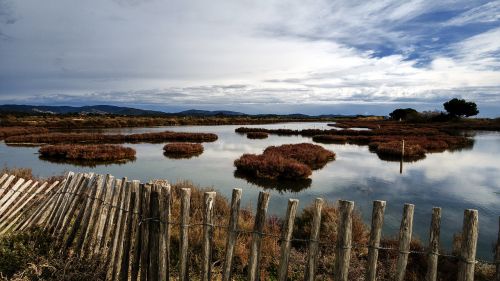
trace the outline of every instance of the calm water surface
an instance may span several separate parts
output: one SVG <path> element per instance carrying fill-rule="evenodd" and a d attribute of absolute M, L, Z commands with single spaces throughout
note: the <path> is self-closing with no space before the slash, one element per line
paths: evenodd
<path fill-rule="evenodd" d="M 460 151 L 429 154 L 424 160 L 405 164 L 400 175 L 400 163 L 382 161 L 365 146 L 347 145 L 322 145 L 337 154 L 337 159 L 322 169 L 313 172 L 311 186 L 298 192 L 267 189 L 272 194 L 269 208 L 270 214 L 284 216 L 287 198 L 299 198 L 301 207 L 308 205 L 318 196 L 333 202 L 339 199 L 353 200 L 368 224 L 370 220 L 372 200 L 387 200 L 384 230 L 385 236 L 395 236 L 398 231 L 403 203 L 415 203 L 414 235 L 427 243 L 432 206 L 442 206 L 442 246 L 450 251 L 453 234 L 461 230 L 464 209 L 473 208 L 479 210 L 479 226 L 478 257 L 492 259 L 492 247 L 498 231 L 498 219 L 500 212 L 500 132 L 479 132 L 474 136 L 475 142 L 473 149 Z M 31 167 L 35 174 L 42 176 L 58 175 L 66 171 L 89 171 L 145 181 L 155 178 L 165 178 L 172 182 L 187 180 L 203 187 L 213 187 L 229 198 L 233 187 L 243 188 L 243 205 L 255 205 L 258 194 L 263 188 L 235 176 L 233 161 L 244 153 L 261 153 L 267 146 L 312 141 L 311 139 L 298 136 L 271 136 L 263 140 L 250 140 L 234 131 L 238 126 L 187 126 L 180 127 L 113 129 L 102 131 L 108 133 L 137 133 L 167 130 L 197 132 L 210 132 L 218 134 L 219 138 L 216 142 L 204 144 L 205 150 L 201 156 L 183 160 L 169 159 L 163 155 L 162 144 L 126 144 L 137 151 L 137 160 L 120 165 L 116 164 L 93 167 L 82 167 L 39 160 L 37 153 L 38 148 L 10 147 L 0 142 L 0 164 L 9 167 Z M 254 127 L 299 129 L 310 128 L 327 129 L 326 123 L 287 123 L 281 124 L 246 126 Z"/>

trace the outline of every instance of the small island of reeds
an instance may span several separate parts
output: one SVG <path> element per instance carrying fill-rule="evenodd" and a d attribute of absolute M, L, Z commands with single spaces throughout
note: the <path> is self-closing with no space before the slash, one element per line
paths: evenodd
<path fill-rule="evenodd" d="M 269 134 L 265 132 L 251 132 L 247 133 L 247 138 L 250 139 L 264 139 L 268 138 Z"/>
<path fill-rule="evenodd" d="M 203 153 L 204 149 L 202 145 L 198 143 L 168 143 L 170 144 L 166 144 L 163 148 L 164 151 L 164 155 L 170 158 L 178 159 L 181 158 L 190 158 L 192 157 L 201 155 Z"/>
<path fill-rule="evenodd" d="M 87 161 L 106 162 L 132 160 L 135 159 L 136 152 L 133 148 L 116 145 L 103 144 L 99 145 L 50 145 L 42 146 L 39 150 L 40 157 L 47 159 L 66 161 Z"/>
<path fill-rule="evenodd" d="M 335 160 L 335 153 L 325 149 L 321 146 L 307 143 L 301 143 L 299 144 L 289 144 L 278 146 L 271 146 L 265 149 L 263 153 L 259 155 L 253 154 L 244 154 L 239 159 L 235 160 L 234 164 L 239 172 L 254 176 L 260 178 L 282 180 L 307 179 L 312 174 L 312 170 L 322 168 L 329 162 Z"/>

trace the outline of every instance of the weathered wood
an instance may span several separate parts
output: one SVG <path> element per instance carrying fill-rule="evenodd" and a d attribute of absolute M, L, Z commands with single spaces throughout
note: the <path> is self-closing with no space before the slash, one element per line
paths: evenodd
<path fill-rule="evenodd" d="M 352 215 L 354 207 L 354 202 L 350 201 L 339 200 L 339 207 L 340 217 L 338 223 L 338 232 L 336 246 L 336 252 L 335 271 L 336 273 L 334 277 L 336 281 L 347 281 L 351 254 L 352 232 Z"/>
<path fill-rule="evenodd" d="M 288 204 L 285 220 L 282 229 L 281 241 L 280 258 L 279 268 L 278 275 L 278 280 L 283 281 L 287 281 L 289 260 L 291 244 L 291 240 L 293 232 L 295 218 L 299 200 L 295 199 L 289 199 Z"/>
<path fill-rule="evenodd" d="M 117 280 L 118 278 L 120 267 L 123 257 L 123 245 L 124 241 L 123 240 L 125 228 L 126 218 L 130 213 L 127 208 L 131 199 L 130 197 L 131 195 L 132 183 L 129 181 L 125 181 L 123 185 L 124 189 L 124 193 L 122 202 L 121 207 L 120 215 L 117 228 L 117 245 L 116 249 L 114 253 L 115 254 L 113 274 L 113 280 Z"/>
<path fill-rule="evenodd" d="M 108 174 L 105 181 L 105 188 L 106 192 L 105 192 L 103 204 L 101 206 L 99 217 L 99 225 L 97 229 L 96 239 L 95 244 L 94 250 L 94 254 L 98 254 L 104 248 L 104 244 L 105 230 L 109 222 L 108 217 L 109 219 L 109 214 L 112 202 L 112 198 L 114 190 L 113 185 L 114 177 Z"/>
<path fill-rule="evenodd" d="M 496 281 L 500 281 L 500 216 L 499 219 L 499 228 L 497 241 L 496 248 L 495 260 L 496 264 Z"/>
<path fill-rule="evenodd" d="M 179 261 L 179 281 L 185 281 L 189 280 L 188 263 L 187 265 L 188 255 L 188 242 L 190 215 L 190 204 L 191 190 L 188 188 L 181 188 L 181 213 L 180 236 Z"/>
<path fill-rule="evenodd" d="M 434 207 L 433 210 L 430 228 L 429 237 L 429 242 L 427 256 L 427 264 L 426 281 L 436 281 L 437 277 L 437 272 L 439 252 L 440 236 L 440 228 L 441 212 L 441 208 L 437 207 Z"/>
<path fill-rule="evenodd" d="M 101 207 L 106 193 L 106 181 L 109 175 L 103 176 L 105 175 L 99 175 L 97 179 L 97 189 L 96 198 L 93 203 L 92 211 L 90 217 L 90 221 L 85 240 L 83 247 L 83 257 L 90 257 L 93 255 L 96 242 L 97 238 L 97 232 L 99 227 Z"/>
<path fill-rule="evenodd" d="M 43 221 L 45 222 L 43 223 L 44 229 L 50 232 L 51 225 L 54 220 L 59 206 L 60 208 L 61 201 L 68 189 L 73 183 L 76 179 L 78 177 L 82 175 L 80 174 L 74 174 L 69 176 L 69 178 L 62 187 L 58 190 L 57 195 L 53 204 L 51 204 L 50 208 L 47 213 L 46 217 L 44 217 Z"/>
<path fill-rule="evenodd" d="M 150 215 L 151 219 L 149 222 L 149 249 L 150 247 L 149 256 L 148 281 L 155 281 L 159 280 L 159 254 L 160 248 L 159 243 L 160 229 L 160 225 L 159 218 L 160 220 L 159 201 L 159 187 L 155 184 L 151 193 L 150 200 Z"/>
<path fill-rule="evenodd" d="M 63 224 L 69 224 L 70 220 L 68 214 L 68 209 L 70 208 L 71 204 L 78 194 L 78 193 L 82 187 L 82 183 L 85 178 L 93 178 L 93 174 L 79 174 L 76 179 L 75 179 L 64 193 L 59 206 L 53 221 L 50 226 L 50 233 L 52 233 L 54 237 L 58 237 L 61 232 L 60 229 Z"/>
<path fill-rule="evenodd" d="M 140 251 L 141 249 L 140 262 L 140 281 L 146 281 L 148 276 L 149 264 L 149 228 L 150 208 L 150 198 L 152 190 L 152 186 L 149 184 L 145 184 L 143 194 L 141 205 L 142 210 L 141 213 L 142 215 L 140 225 L 141 223 L 141 246 Z"/>
<path fill-rule="evenodd" d="M 105 259 L 107 263 L 107 268 L 108 268 L 106 280 L 112 280 L 114 272 L 115 259 L 116 255 L 115 254 L 117 250 L 118 246 L 118 239 L 119 233 L 118 229 L 120 220 L 120 215 L 122 208 L 122 203 L 124 200 L 125 191 L 125 187 L 126 179 L 118 179 L 114 182 L 116 182 L 115 188 L 117 188 L 116 192 L 118 196 L 117 201 L 115 205 L 113 205 L 114 213 L 113 219 L 110 225 L 111 229 L 109 239 L 109 246 L 107 250 Z"/>
<path fill-rule="evenodd" d="M 476 210 L 468 209 L 464 211 L 463 229 L 462 231 L 461 248 L 457 281 L 474 281 L 474 271 L 476 260 L 475 261 L 478 235 L 478 211 Z"/>
<path fill-rule="evenodd" d="M 1 178 L 0 179 L 0 187 L 3 183 L 5 179 L 6 180 L 7 179 L 9 175 L 7 174 L 3 174 Z"/>
<path fill-rule="evenodd" d="M 396 276 L 395 280 L 399 281 L 403 281 L 405 276 L 408 257 L 410 250 L 410 245 L 412 233 L 413 222 L 414 204 L 404 204 L 403 216 L 401 222 L 399 236 L 399 251 L 396 270 Z"/>
<path fill-rule="evenodd" d="M 9 188 L 10 185 L 15 178 L 15 176 L 14 175 L 10 175 L 5 181 L 3 184 L 0 188 L 0 198 L 4 198 L 3 197 L 6 192 L 8 192 Z"/>
<path fill-rule="evenodd" d="M 259 194 L 257 207 L 254 225 L 252 237 L 252 241 L 250 253 L 250 258 L 248 268 L 248 281 L 255 281 L 259 280 L 260 276 L 260 259 L 262 238 L 262 234 L 265 224 L 266 217 L 268 204 L 269 200 L 269 193 L 265 192 L 260 192 Z"/>
<path fill-rule="evenodd" d="M 120 201 L 122 180 L 120 179 L 115 179 L 112 185 L 113 192 L 109 211 L 109 215 L 107 219 L 106 227 L 104 232 L 104 236 L 102 244 L 101 250 L 104 260 L 108 260 L 109 253 L 112 251 L 114 234 L 116 229 L 116 225 L 118 209 L 117 207 L 122 202 Z"/>
<path fill-rule="evenodd" d="M 133 217 L 131 211 L 135 210 L 136 196 L 136 192 L 132 191 L 129 199 L 128 208 L 129 212 L 127 216 L 125 225 L 123 241 L 122 256 L 120 264 L 119 275 L 118 280 L 123 281 L 128 281 L 129 266 L 130 260 L 131 237 L 132 233 L 132 227 Z"/>
<path fill-rule="evenodd" d="M 311 227 L 311 231 L 308 246 L 308 250 L 307 254 L 305 271 L 304 278 L 305 281 L 312 281 L 316 280 L 315 276 L 316 276 L 317 261 L 319 252 L 319 234 L 321 223 L 322 208 L 324 201 L 322 198 L 316 198 L 314 202 L 313 209 L 313 219 Z"/>
<path fill-rule="evenodd" d="M 216 192 L 204 192 L 203 217 L 203 234 L 202 257 L 202 262 L 201 281 L 210 281 L 212 274 L 212 266 L 211 262 L 214 230 L 214 208 L 215 202 Z"/>
<path fill-rule="evenodd" d="M 61 215 L 60 226 L 55 228 L 55 234 L 63 240 L 66 233 L 73 219 L 74 215 L 77 211 L 78 206 L 77 202 L 81 202 L 78 199 L 83 196 L 87 196 L 86 193 L 90 188 L 93 183 L 94 179 L 92 175 L 85 175 L 82 179 L 81 183 L 78 183 L 78 187 L 74 189 L 74 195 L 72 199 L 71 197 L 72 202 L 68 205 L 68 207 L 64 213 L 66 215 L 62 216 Z"/>
<path fill-rule="evenodd" d="M 239 215 L 241 199 L 242 189 L 233 189 L 232 196 L 230 214 L 229 223 L 226 242 L 226 250 L 224 263 L 223 268 L 223 274 L 222 281 L 231 281 L 232 263 L 237 235 L 237 230 L 239 219 Z"/>
<path fill-rule="evenodd" d="M 98 187 L 97 186 L 97 177 L 93 177 L 90 194 L 87 198 L 86 203 L 85 211 L 78 237 L 75 247 L 75 251 L 79 256 L 83 257 L 83 246 L 86 241 L 86 237 L 89 225 L 90 225 L 90 216 L 92 212 L 93 203 L 95 199 L 97 192 Z"/>
<path fill-rule="evenodd" d="M 365 280 L 370 281 L 376 281 L 377 266 L 378 256 L 383 223 L 384 219 L 384 215 L 386 204 L 386 202 L 378 200 L 373 202 L 371 227 L 369 243 L 368 262 L 368 267 Z"/>
<path fill-rule="evenodd" d="M 1 215 L 4 209 L 4 208 L 8 207 L 7 203 L 10 202 L 11 197 L 15 194 L 16 197 L 21 193 L 16 191 L 22 188 L 24 190 L 25 186 L 26 188 L 25 180 L 21 178 L 19 178 L 17 182 L 8 190 L 2 198 L 0 198 L 0 213 Z M 31 180 L 26 183 L 31 184 Z"/>
<path fill-rule="evenodd" d="M 170 234 L 171 236 L 170 228 L 171 212 L 171 186 L 168 184 L 162 184 L 160 191 L 160 219 L 162 222 L 160 226 L 160 259 L 159 280 L 169 280 L 170 278 L 169 263 L 170 265 Z"/>
<path fill-rule="evenodd" d="M 141 222 L 142 216 L 142 201 L 144 190 L 145 188 L 143 184 L 139 184 L 138 182 L 134 181 L 134 189 L 136 190 L 136 194 L 139 194 L 136 198 L 136 202 L 134 210 L 134 215 L 133 232 L 134 234 L 132 250 L 131 276 L 130 281 L 136 281 L 138 277 L 139 273 L 140 258 L 141 254 L 142 232 Z"/>

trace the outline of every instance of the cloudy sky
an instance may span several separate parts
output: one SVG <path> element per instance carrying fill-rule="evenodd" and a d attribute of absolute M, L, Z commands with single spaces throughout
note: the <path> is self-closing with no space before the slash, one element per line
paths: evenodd
<path fill-rule="evenodd" d="M 225 1 L 109 0 L 0 0 L 0 103 L 65 105 L 110 104 L 175 111 L 192 108 L 236 110 L 249 113 L 302 113 L 386 114 L 396 107 L 414 107 L 421 110 L 441 109 L 443 102 L 454 96 L 476 101 L 483 116 L 500 116 L 500 1 L 465 0 L 417 1 L 385 0 L 381 1 L 349 0 L 330 1 L 316 0 L 229 0 Z"/>

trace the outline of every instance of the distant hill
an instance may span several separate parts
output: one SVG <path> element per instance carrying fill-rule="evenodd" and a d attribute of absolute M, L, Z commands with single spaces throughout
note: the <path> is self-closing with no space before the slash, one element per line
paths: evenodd
<path fill-rule="evenodd" d="M 36 114 L 103 114 L 126 115 L 132 116 L 149 115 L 165 115 L 165 113 L 160 111 L 145 110 L 127 107 L 123 107 L 106 105 L 100 105 L 76 107 L 68 106 L 43 106 L 21 105 L 12 105 L 0 105 L 0 113 L 13 113 Z"/>
<path fill-rule="evenodd" d="M 214 116 L 218 115 L 235 116 L 242 116 L 247 115 L 247 114 L 239 112 L 229 111 L 225 111 L 221 110 L 217 111 L 212 111 L 200 110 L 192 109 L 190 110 L 182 111 L 174 114 L 177 115 L 196 116 Z"/>

